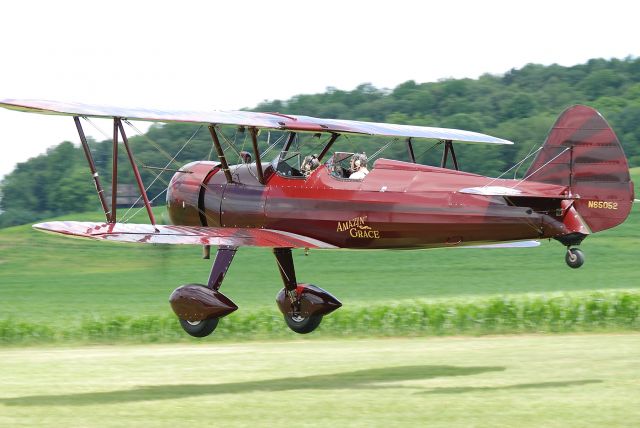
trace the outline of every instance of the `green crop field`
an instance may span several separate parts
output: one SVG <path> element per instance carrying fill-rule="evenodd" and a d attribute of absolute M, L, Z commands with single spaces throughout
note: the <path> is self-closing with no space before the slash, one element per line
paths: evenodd
<path fill-rule="evenodd" d="M 485 302 L 489 299 L 540 296 L 547 298 L 612 290 L 638 292 L 640 285 L 638 266 L 640 235 L 640 213 L 637 203 L 631 216 L 623 225 L 587 238 L 581 247 L 586 253 L 586 265 L 575 271 L 564 264 L 564 247 L 554 241 L 529 249 L 453 249 L 418 251 L 312 251 L 308 257 L 298 250 L 294 256 L 299 280 L 316 284 L 330 291 L 343 301 L 345 317 L 354 317 L 347 311 L 369 306 L 384 307 L 409 305 L 439 302 Z M 80 329 L 90 321 L 117 318 L 171 317 L 167 296 L 180 284 L 195 282 L 206 283 L 211 261 L 200 259 L 200 247 L 156 246 L 93 242 L 43 234 L 26 225 L 0 230 L 0 331 L 17 323 L 45 326 L 53 330 L 73 325 Z M 258 323 L 269 317 L 279 317 L 273 298 L 282 286 L 272 254 L 268 249 L 241 248 L 231 267 L 221 290 L 241 307 L 228 321 L 244 316 L 247 323 Z M 67 215 L 66 219 L 84 220 L 101 219 L 98 213 Z M 635 168 L 632 173 L 638 182 L 640 169 Z M 156 209 L 160 219 L 163 211 L 161 207 Z"/>
<path fill-rule="evenodd" d="M 375 427 L 406 426 L 449 427 L 453 426 L 530 427 L 636 427 L 640 425 L 640 388 L 637 372 L 640 361 L 640 334 L 486 336 L 479 338 L 435 338 L 343 340 L 315 340 L 196 345 L 190 344 L 64 348 L 19 348 L 0 350 L 0 427 L 64 426 L 93 427 L 143 426 L 166 427 L 207 425 L 231 427 L 262 426 Z"/>
<path fill-rule="evenodd" d="M 312 251 L 310 255 L 294 254 L 299 279 L 327 288 L 342 300 L 344 307 L 324 320 L 318 331 L 308 336 L 295 335 L 284 326 L 273 299 L 281 284 L 272 254 L 266 249 L 241 248 L 221 289 L 241 307 L 223 321 L 213 335 L 200 341 L 181 332 L 167 302 L 170 292 L 181 283 L 205 282 L 212 262 L 200 259 L 200 248 L 98 243 L 46 235 L 23 226 L 0 230 L 0 426 L 180 426 L 206 423 L 216 426 L 399 426 L 640 426 L 640 385 L 636 379 L 640 359 L 640 284 L 637 266 L 640 216 L 638 203 L 625 225 L 590 237 L 581 245 L 588 259 L 583 267 L 573 271 L 564 264 L 564 247 L 553 241 L 531 249 L 459 249 L 420 251 Z M 66 216 L 74 220 L 101 219 L 97 213 Z M 479 334 L 555 332 L 557 334 L 531 334 L 472 337 Z"/>

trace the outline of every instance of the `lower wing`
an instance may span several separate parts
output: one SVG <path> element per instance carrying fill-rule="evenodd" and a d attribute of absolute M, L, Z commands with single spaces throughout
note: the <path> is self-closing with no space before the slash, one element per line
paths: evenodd
<path fill-rule="evenodd" d="M 193 226 L 154 225 L 142 224 L 108 223 L 64 221 L 56 221 L 37 224 L 32 227 L 38 230 L 75 237 L 99 240 L 122 242 L 160 244 L 174 244 L 242 246 L 304 248 L 319 248 L 323 249 L 338 248 L 333 245 L 308 237 L 288 232 L 269 229 L 247 228 L 224 228 Z"/>

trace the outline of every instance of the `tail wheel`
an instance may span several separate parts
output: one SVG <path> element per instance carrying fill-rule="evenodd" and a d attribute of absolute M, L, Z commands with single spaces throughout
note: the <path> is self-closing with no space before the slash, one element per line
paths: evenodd
<path fill-rule="evenodd" d="M 190 321 L 183 319 L 179 319 L 181 326 L 185 332 L 192 336 L 201 338 L 210 335 L 216 328 L 219 322 L 219 318 L 212 318 L 203 320 L 195 321 Z"/>
<path fill-rule="evenodd" d="M 580 267 L 584 264 L 585 258 L 584 253 L 580 249 L 576 248 L 569 248 L 566 253 L 565 260 L 568 266 L 572 268 L 576 269 Z"/>
<path fill-rule="evenodd" d="M 293 331 L 300 334 L 306 334 L 311 332 L 315 330 L 320 324 L 322 320 L 323 316 L 321 315 L 312 315 L 305 317 L 296 314 L 296 315 L 285 314 L 284 318 L 288 327 Z"/>

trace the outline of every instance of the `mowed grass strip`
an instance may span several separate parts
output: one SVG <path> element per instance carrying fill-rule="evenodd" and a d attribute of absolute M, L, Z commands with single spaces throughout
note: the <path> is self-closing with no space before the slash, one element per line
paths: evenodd
<path fill-rule="evenodd" d="M 105 427 L 126 426 L 169 427 L 206 424 L 229 427 L 289 425 L 317 427 L 461 426 L 522 427 L 631 427 L 640 425 L 640 392 L 637 380 L 637 368 L 640 364 L 640 334 L 604 335 L 533 335 L 463 338 L 335 340 L 197 345 L 192 344 L 63 348 L 28 348 L 0 350 L 0 426 L 78 426 Z"/>
<path fill-rule="evenodd" d="M 339 337 L 471 335 L 553 332 L 631 331 L 640 330 L 640 292 L 609 291 L 596 293 L 578 293 L 550 296 L 519 296 L 430 302 L 424 301 L 404 301 L 391 305 L 376 305 L 344 308 L 324 318 L 320 328 L 312 334 L 316 338 Z M 247 340 L 288 338 L 297 339 L 297 335 L 286 327 L 281 315 L 275 308 L 237 312 L 222 319 L 216 331 L 206 339 L 193 339 L 183 332 L 173 314 L 158 316 L 104 316 L 47 324 L 11 319 L 0 320 L 0 343 L 8 344 L 133 342 L 142 343 L 149 342 Z"/>

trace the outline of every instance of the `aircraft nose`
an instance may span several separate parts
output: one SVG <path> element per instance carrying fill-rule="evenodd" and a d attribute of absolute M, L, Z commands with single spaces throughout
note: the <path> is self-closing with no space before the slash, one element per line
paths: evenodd
<path fill-rule="evenodd" d="M 212 226 L 207 223 L 204 213 L 203 197 L 206 186 L 206 182 L 217 170 L 219 163 L 206 161 L 189 163 L 178 170 L 171 179 L 167 191 L 167 208 L 171 222 L 175 225 L 185 225 Z"/>

